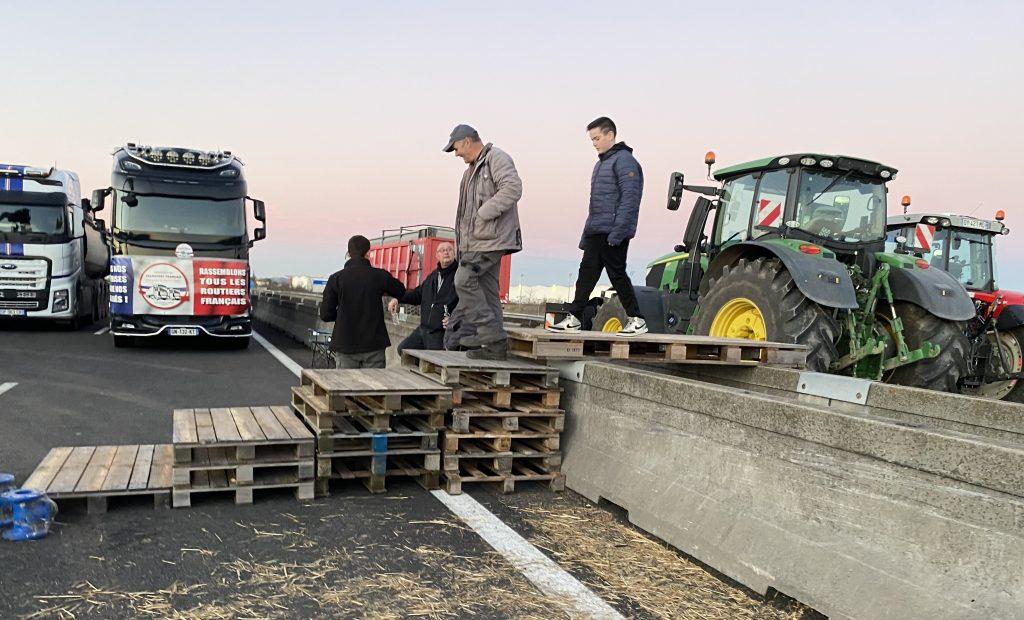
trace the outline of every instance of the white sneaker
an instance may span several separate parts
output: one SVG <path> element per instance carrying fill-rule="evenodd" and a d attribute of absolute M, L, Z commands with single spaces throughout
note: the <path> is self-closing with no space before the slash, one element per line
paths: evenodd
<path fill-rule="evenodd" d="M 617 336 L 628 337 L 636 336 L 648 333 L 648 328 L 644 319 L 640 317 L 630 317 L 622 328 L 617 332 Z"/>
<path fill-rule="evenodd" d="M 561 333 L 578 333 L 581 331 L 582 323 L 573 314 L 568 314 L 565 319 L 555 324 L 546 327 L 546 330 L 550 332 Z"/>

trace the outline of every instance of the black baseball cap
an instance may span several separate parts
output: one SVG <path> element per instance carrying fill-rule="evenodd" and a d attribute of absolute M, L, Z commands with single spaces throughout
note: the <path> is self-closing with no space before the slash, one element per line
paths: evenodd
<path fill-rule="evenodd" d="M 473 138 L 479 140 L 479 133 L 472 127 L 465 124 L 458 124 L 452 131 L 447 145 L 443 148 L 443 152 L 449 152 L 454 151 L 453 144 L 458 141 L 467 138 Z"/>

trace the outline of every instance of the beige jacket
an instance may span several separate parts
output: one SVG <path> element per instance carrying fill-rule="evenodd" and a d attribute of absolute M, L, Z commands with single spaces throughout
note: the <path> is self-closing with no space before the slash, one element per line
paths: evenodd
<path fill-rule="evenodd" d="M 488 143 L 475 162 L 467 167 L 460 185 L 460 196 L 456 222 L 457 248 L 460 253 L 498 251 L 513 253 L 522 250 L 522 238 L 517 205 L 522 193 L 522 184 L 511 156 Z"/>

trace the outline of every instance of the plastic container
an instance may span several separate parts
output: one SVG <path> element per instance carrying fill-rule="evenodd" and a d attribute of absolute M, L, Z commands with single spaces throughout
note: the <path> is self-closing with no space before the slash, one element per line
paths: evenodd
<path fill-rule="evenodd" d="M 9 505 L 0 498 L 0 531 L 9 526 L 11 522 L 11 510 Z M 0 473 L 0 495 L 10 490 L 16 489 L 15 478 L 13 474 Z"/>
<path fill-rule="evenodd" d="M 10 508 L 11 520 L 11 525 L 3 530 L 2 537 L 7 540 L 20 541 L 38 539 L 46 536 L 57 513 L 57 505 L 41 491 L 30 489 L 9 490 L 0 496 L 0 503 L 6 504 Z"/>

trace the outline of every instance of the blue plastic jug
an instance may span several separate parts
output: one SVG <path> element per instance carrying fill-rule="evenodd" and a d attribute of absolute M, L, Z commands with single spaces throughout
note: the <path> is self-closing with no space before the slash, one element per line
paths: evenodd
<path fill-rule="evenodd" d="M 10 525 L 11 521 L 10 508 L 6 502 L 0 499 L 0 532 L 5 528 Z M 13 474 L 0 473 L 0 495 L 15 488 L 15 478 Z"/>
<path fill-rule="evenodd" d="M 2 532 L 3 539 L 14 541 L 38 539 L 46 536 L 57 513 L 57 505 L 41 491 L 30 489 L 19 489 L 5 492 L 0 497 L 0 502 L 7 504 L 10 508 L 11 520 L 11 525 Z"/>

